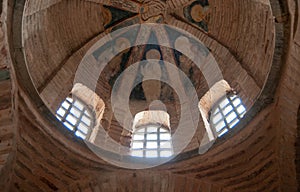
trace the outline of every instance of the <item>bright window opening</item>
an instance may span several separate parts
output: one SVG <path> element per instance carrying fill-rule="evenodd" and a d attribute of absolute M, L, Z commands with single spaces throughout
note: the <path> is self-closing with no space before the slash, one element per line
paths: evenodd
<path fill-rule="evenodd" d="M 210 119 L 211 121 L 212 126 L 214 127 L 216 132 L 218 136 L 219 137 L 226 133 L 237 124 L 240 120 L 245 115 L 246 111 L 246 109 L 241 100 L 237 95 L 231 95 L 227 96 L 222 100 L 219 103 L 212 111 Z"/>
<path fill-rule="evenodd" d="M 94 125 L 93 126 L 94 119 L 91 112 L 87 106 L 77 99 L 74 99 L 70 97 L 68 97 L 61 105 L 57 111 L 56 112 L 56 116 L 65 126 L 65 127 L 74 132 L 75 135 L 83 139 L 86 139 L 90 133 Z"/>
<path fill-rule="evenodd" d="M 158 157 L 164 158 L 169 157 L 173 155 L 172 143 L 171 139 L 171 135 L 168 129 L 165 128 L 158 125 L 149 125 L 136 129 L 136 130 L 133 134 L 131 148 L 131 154 L 132 156 L 149 158 L 160 158 Z"/>

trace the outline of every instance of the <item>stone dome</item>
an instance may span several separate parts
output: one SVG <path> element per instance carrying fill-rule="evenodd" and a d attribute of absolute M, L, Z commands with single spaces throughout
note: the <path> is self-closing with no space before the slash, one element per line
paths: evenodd
<path fill-rule="evenodd" d="M 0 65 L 0 131 L 0 188 L 8 191 L 297 191 L 299 160 L 299 107 L 300 101 L 299 76 L 300 25 L 298 15 L 300 2 L 279 0 L 191 0 L 109 0 L 24 0 L 5 0 L 1 2 Z M 144 140 L 142 149 L 131 152 L 138 128 L 143 128 Z M 147 150 L 153 151 L 160 160 L 164 158 L 163 154 L 174 154 L 170 158 L 142 169 L 140 165 L 153 163 L 153 158 L 147 158 Z M 147 125 L 159 127 L 152 140 L 147 138 Z M 166 132 L 173 138 L 169 140 L 159 140 Z M 171 142 L 172 148 L 165 150 L 161 143 Z M 151 141 L 158 149 L 146 148 Z M 131 157 L 141 151 L 142 158 Z M 218 114 L 224 125 L 219 126 Z M 67 119 L 70 112 L 74 119 Z M 81 113 L 78 105 L 83 105 Z M 64 103 L 69 107 L 61 108 Z"/>

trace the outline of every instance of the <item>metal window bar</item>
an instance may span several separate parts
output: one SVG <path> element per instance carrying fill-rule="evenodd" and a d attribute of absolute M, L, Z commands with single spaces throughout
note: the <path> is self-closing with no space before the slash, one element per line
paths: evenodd
<path fill-rule="evenodd" d="M 215 118 L 216 116 L 220 114 L 221 116 L 220 120 L 219 120 L 216 122 L 212 122 L 213 125 L 216 129 L 216 127 L 219 123 L 223 121 L 225 125 L 225 126 L 218 131 L 217 130 L 217 135 L 220 136 L 224 133 L 225 129 L 227 133 L 228 130 L 234 127 L 231 127 L 231 124 L 237 120 L 239 121 L 242 117 L 245 112 L 240 113 L 236 110 L 241 106 L 245 107 L 244 106 L 242 102 L 238 96 L 236 95 L 229 95 L 222 99 L 214 109 L 212 113 L 211 112 L 212 116 L 211 119 Z M 225 100 L 229 101 L 228 102 L 225 106 L 221 107 L 220 104 Z M 229 122 L 228 118 L 233 112 L 235 117 Z M 231 111 L 227 112 L 226 114 L 224 113 L 225 109 L 229 107 L 230 106 L 232 107 Z M 236 107 L 234 104 L 235 100 L 239 100 L 239 103 Z M 214 113 L 217 111 L 218 109 L 218 113 Z"/>
<path fill-rule="evenodd" d="M 139 139 L 140 140 L 134 140 L 133 139 L 131 147 L 132 145 L 133 147 L 134 143 L 143 143 L 143 148 L 130 149 L 133 151 L 140 151 L 144 152 L 142 153 L 144 158 L 147 158 L 147 152 L 152 151 L 157 153 L 156 157 L 161 157 L 161 152 L 167 151 L 170 152 L 171 156 L 173 154 L 171 138 L 169 140 L 165 139 L 164 140 L 160 140 L 161 136 L 161 134 L 169 134 L 171 133 L 164 128 L 153 125 L 150 125 L 139 129 L 132 135 L 143 135 L 143 140 Z M 151 148 L 147 147 L 147 143 L 150 142 L 156 143 L 156 147 L 155 148 Z M 156 134 L 157 138 L 156 136 L 157 139 L 149 139 L 146 137 L 150 134 Z M 161 143 L 169 143 L 170 147 L 169 148 L 165 148 L 161 146 Z M 154 127 L 157 129 L 154 131 L 149 131 L 149 126 Z M 166 130 L 168 132 L 162 132 L 162 130 Z M 142 132 L 139 130 L 143 130 L 143 132 Z"/>
<path fill-rule="evenodd" d="M 86 138 L 82 138 L 84 139 L 87 138 L 90 134 L 91 133 L 91 129 L 93 126 L 93 119 L 91 114 L 92 114 L 89 110 L 86 105 L 83 104 L 80 100 L 71 98 L 72 97 L 68 97 L 61 105 L 59 109 L 57 111 L 60 109 L 64 110 L 65 112 L 63 116 L 57 113 L 56 112 L 56 116 L 60 118 L 61 122 L 66 123 L 67 123 L 72 126 L 73 130 L 72 130 L 75 134 L 78 132 Z M 87 134 L 82 131 L 78 129 L 78 127 L 80 123 L 81 123 L 87 127 L 88 129 Z M 67 120 L 67 118 L 70 114 L 76 121 L 75 124 Z M 70 111 L 74 108 L 79 112 L 79 117 L 78 117 Z M 82 119 L 84 115 L 90 122 L 90 125 L 87 125 Z M 83 109 L 79 109 L 76 105 L 75 107 L 75 102 L 79 102 L 83 107 Z M 65 103 L 67 103 L 69 105 L 67 110 L 63 105 Z"/>

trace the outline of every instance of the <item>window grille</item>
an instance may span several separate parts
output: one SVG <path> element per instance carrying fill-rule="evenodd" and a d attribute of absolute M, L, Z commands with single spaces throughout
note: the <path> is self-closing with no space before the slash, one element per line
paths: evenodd
<path fill-rule="evenodd" d="M 91 110 L 84 104 L 78 99 L 69 97 L 64 101 L 63 101 L 61 105 L 57 111 L 56 112 L 56 116 L 65 126 L 67 128 L 75 133 L 75 135 L 83 139 L 85 139 L 89 136 L 94 125 L 94 119 Z"/>
<path fill-rule="evenodd" d="M 218 137 L 219 137 L 226 133 L 237 124 L 240 120 L 245 115 L 246 111 L 246 109 L 242 102 L 242 101 L 237 95 L 231 94 L 233 95 L 228 95 L 221 100 L 213 109 L 211 113 L 210 120 L 212 127 L 214 127 Z"/>
<path fill-rule="evenodd" d="M 169 157 L 173 155 L 171 136 L 169 130 L 158 125 L 148 125 L 139 128 L 133 133 L 133 137 L 131 147 L 131 154 L 132 156 L 148 158 L 160 158 Z"/>

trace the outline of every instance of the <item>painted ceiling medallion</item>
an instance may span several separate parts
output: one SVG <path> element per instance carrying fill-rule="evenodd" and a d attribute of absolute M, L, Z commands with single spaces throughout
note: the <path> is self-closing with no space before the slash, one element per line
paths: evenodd
<path fill-rule="evenodd" d="M 202 29 L 207 32 L 208 30 L 209 9 L 209 4 L 208 0 L 197 0 L 192 3 L 184 8 L 184 15 L 187 20 L 194 25 L 201 28 Z"/>
<path fill-rule="evenodd" d="M 204 13 L 204 9 L 201 5 L 198 4 L 194 5 L 191 9 L 191 14 L 190 12 L 192 19 L 196 22 L 200 22 L 204 19 L 205 15 Z"/>

